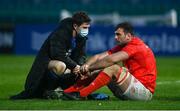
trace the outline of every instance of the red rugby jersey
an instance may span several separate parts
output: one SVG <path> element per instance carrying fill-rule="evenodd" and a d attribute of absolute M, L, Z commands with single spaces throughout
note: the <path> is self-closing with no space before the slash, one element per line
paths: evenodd
<path fill-rule="evenodd" d="M 118 45 L 113 48 L 109 50 L 108 51 L 109 54 L 115 53 L 119 51 L 124 51 L 129 55 L 129 59 L 123 61 L 124 66 L 127 68 L 128 68 L 129 72 L 136 78 L 147 88 L 148 88 L 153 94 L 156 86 L 156 75 L 157 77 L 156 61 L 154 55 L 152 51 L 141 39 L 137 37 L 133 37 L 133 38 L 126 46 L 122 47 Z"/>

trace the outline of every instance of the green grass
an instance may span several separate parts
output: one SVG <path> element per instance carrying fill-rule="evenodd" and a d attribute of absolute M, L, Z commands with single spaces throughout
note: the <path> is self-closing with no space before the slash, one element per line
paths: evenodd
<path fill-rule="evenodd" d="M 71 110 L 69 109 L 78 110 L 88 110 L 92 109 L 100 110 L 104 109 L 109 110 L 107 109 L 116 110 L 124 109 L 128 110 L 137 109 L 137 110 L 144 109 L 152 109 L 157 110 L 162 109 L 166 109 L 171 110 L 180 109 L 180 57 L 157 57 L 158 76 L 157 81 L 157 85 L 155 93 L 153 98 L 152 101 L 147 102 L 135 101 L 123 101 L 119 100 L 113 96 L 111 92 L 106 88 L 108 87 L 104 87 L 101 89 L 97 91 L 100 92 L 104 92 L 110 95 L 110 100 L 106 101 L 89 101 L 91 100 L 83 101 L 73 101 L 51 100 L 43 100 L 39 99 L 27 100 L 20 100 L 16 101 L 8 100 L 9 96 L 13 95 L 19 92 L 23 89 L 25 79 L 33 61 L 34 57 L 35 56 L 19 56 L 1 55 L 0 58 L 0 109 L 24 109 L 22 110 L 29 109 L 50 109 Z M 98 104 L 101 103 L 101 105 Z"/>

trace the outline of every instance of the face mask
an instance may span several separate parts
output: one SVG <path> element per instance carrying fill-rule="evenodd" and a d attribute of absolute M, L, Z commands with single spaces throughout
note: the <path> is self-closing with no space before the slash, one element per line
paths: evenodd
<path fill-rule="evenodd" d="M 80 33 L 79 34 L 83 37 L 87 36 L 89 31 L 88 27 L 87 29 L 85 29 L 81 28 L 80 31 Z"/>

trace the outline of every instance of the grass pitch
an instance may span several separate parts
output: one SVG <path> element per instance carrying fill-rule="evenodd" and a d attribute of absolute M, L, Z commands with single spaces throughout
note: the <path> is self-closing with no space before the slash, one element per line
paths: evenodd
<path fill-rule="evenodd" d="M 157 85 L 155 93 L 153 98 L 152 101 L 145 102 L 139 101 L 125 101 L 119 100 L 113 96 L 111 92 L 105 87 L 101 88 L 98 92 L 103 92 L 109 95 L 110 95 L 110 100 L 106 101 L 92 101 L 88 100 L 84 101 L 73 101 L 51 100 L 44 100 L 38 99 L 13 101 L 8 99 L 9 97 L 10 96 L 22 91 L 27 74 L 30 68 L 34 58 L 34 56 L 17 56 L 5 55 L 1 55 L 0 58 L 0 110 L 5 109 L 3 110 L 12 109 L 20 109 L 24 110 L 29 109 L 33 109 L 50 110 L 48 109 L 55 110 L 104 110 L 102 109 L 109 110 L 134 110 L 132 109 L 141 110 L 149 110 L 147 109 L 156 110 L 175 110 L 180 109 L 180 57 L 157 57 L 157 66 L 158 70 Z"/>

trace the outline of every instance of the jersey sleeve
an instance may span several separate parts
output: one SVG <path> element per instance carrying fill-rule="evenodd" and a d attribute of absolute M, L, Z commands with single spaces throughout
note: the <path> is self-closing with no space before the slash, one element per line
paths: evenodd
<path fill-rule="evenodd" d="M 117 52 L 121 50 L 122 48 L 118 45 L 116 46 L 111 49 L 107 51 L 109 55 Z"/>

